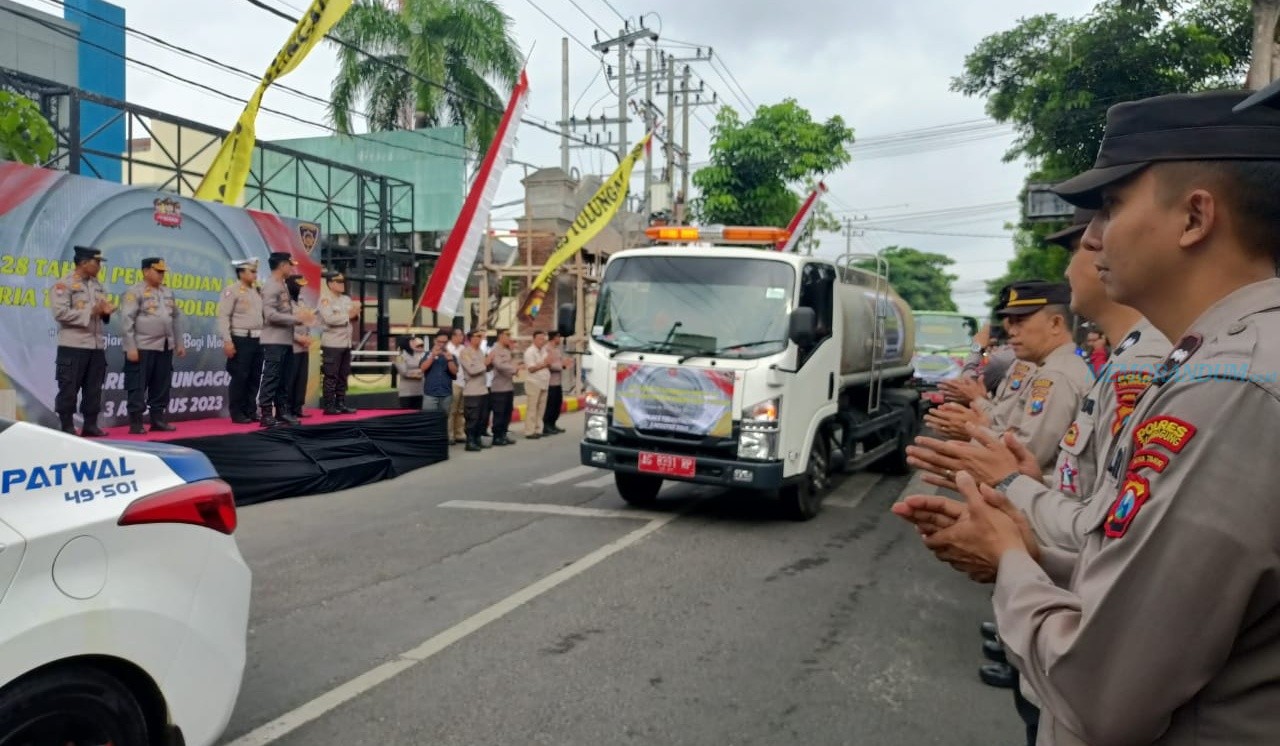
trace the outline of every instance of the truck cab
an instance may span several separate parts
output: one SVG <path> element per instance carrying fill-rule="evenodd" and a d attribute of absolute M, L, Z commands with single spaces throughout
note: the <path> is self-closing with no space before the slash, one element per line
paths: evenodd
<path fill-rule="evenodd" d="M 619 493 L 629 504 L 651 505 L 665 479 L 776 493 L 797 519 L 816 516 L 832 475 L 843 468 L 859 468 L 887 457 L 905 469 L 905 448 L 918 427 L 918 395 L 909 389 L 911 316 L 883 278 L 826 260 L 754 248 L 752 240 L 771 245 L 786 233 L 772 229 L 677 229 L 649 229 L 660 241 L 668 230 L 683 242 L 619 252 L 608 259 L 590 327 L 582 369 L 588 384 L 584 437 L 579 446 L 582 464 L 612 470 Z"/>

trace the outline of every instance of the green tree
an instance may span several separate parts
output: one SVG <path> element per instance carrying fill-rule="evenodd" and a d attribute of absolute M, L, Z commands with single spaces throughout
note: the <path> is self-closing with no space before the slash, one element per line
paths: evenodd
<path fill-rule="evenodd" d="M 794 189 L 812 183 L 813 178 L 832 171 L 850 161 L 849 147 L 854 139 L 854 133 L 838 115 L 823 122 L 814 122 L 809 112 L 790 98 L 778 104 L 759 107 L 751 120 L 744 123 L 734 108 L 724 107 L 717 113 L 710 150 L 710 165 L 695 172 L 691 178 L 700 195 L 692 204 L 695 217 L 704 224 L 749 225 L 785 227 L 797 211 L 802 198 Z"/>
<path fill-rule="evenodd" d="M 1251 6 L 1253 23 L 1250 62 L 1246 83 L 1247 88 L 1258 89 L 1280 76 L 1280 0 L 1251 0 Z M 1175 10 L 1184 4 L 1185 0 L 1122 0 L 1126 7 L 1146 7 L 1151 6 L 1168 11 Z"/>
<path fill-rule="evenodd" d="M 952 81 L 952 89 L 970 96 L 985 96 L 987 113 L 996 121 L 1013 123 L 1017 137 L 1005 160 L 1028 158 L 1054 181 L 1090 168 L 1104 129 L 1106 110 L 1114 104 L 1160 94 L 1237 86 L 1248 64 L 1252 30 L 1249 0 L 1205 0 L 1137 5 L 1129 0 L 1104 0 L 1087 16 L 1072 20 L 1049 13 L 1025 18 L 1015 28 L 984 38 L 965 60 L 964 73 Z"/>
<path fill-rule="evenodd" d="M 468 146 L 480 149 L 487 147 L 495 134 L 509 92 L 522 66 L 522 55 L 510 32 L 511 20 L 493 0 L 403 0 L 399 9 L 390 8 L 381 0 L 357 0 L 333 31 L 333 35 L 368 53 L 369 57 L 342 45 L 338 49 L 339 69 L 332 84 L 329 114 L 332 125 L 342 133 L 352 133 L 352 114 L 361 103 L 370 116 L 369 130 L 390 130 L 410 123 L 402 121 L 406 107 L 415 112 L 414 126 L 464 125 Z"/>
<path fill-rule="evenodd" d="M 0 90 L 0 159 L 36 165 L 48 160 L 57 145 L 55 132 L 38 107 L 30 98 Z"/>
<path fill-rule="evenodd" d="M 890 284 L 913 310 L 957 311 L 957 307 L 952 297 L 952 284 L 958 277 L 945 271 L 956 262 L 945 255 L 921 251 L 910 247 L 890 246 L 880 253 L 887 262 Z M 876 262 L 862 261 L 854 265 L 876 272 Z"/>
<path fill-rule="evenodd" d="M 1034 167 L 1033 181 L 1056 182 L 1091 168 L 1105 127 L 1106 109 L 1117 103 L 1162 94 L 1238 86 L 1249 60 L 1253 24 L 1249 0 L 1105 0 L 1080 19 L 1044 14 L 1022 19 L 1015 28 L 986 37 L 966 58 L 963 73 L 952 81 L 952 90 L 986 99 L 986 112 L 997 121 L 1013 124 L 1017 138 L 1004 160 L 1029 159 Z M 1059 281 L 1069 258 L 1065 250 L 1046 244 L 1042 238 L 1064 226 L 1059 223 L 1033 223 L 1023 218 L 1014 234 L 1015 254 L 1004 275 L 987 283 L 993 306 L 999 288 L 1008 282 L 1035 279 Z"/>

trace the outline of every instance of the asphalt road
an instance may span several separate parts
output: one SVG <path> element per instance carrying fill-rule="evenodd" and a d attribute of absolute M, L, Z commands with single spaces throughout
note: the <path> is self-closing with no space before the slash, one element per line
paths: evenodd
<path fill-rule="evenodd" d="M 990 617 L 988 592 L 933 561 L 910 530 L 887 512 L 908 481 L 871 474 L 849 475 L 835 489 L 823 514 L 807 524 L 785 521 L 770 502 L 747 495 L 669 484 L 662 507 L 650 513 L 628 509 L 614 491 L 609 473 L 577 466 L 578 414 L 562 419 L 567 434 L 473 454 L 456 447 L 451 460 L 385 483 L 341 493 L 280 501 L 241 509 L 237 537 L 255 578 L 246 680 L 225 743 L 300 745 L 341 744 L 523 745 L 696 744 L 844 744 L 901 746 L 1019 743 L 1021 730 L 1008 691 L 984 687 L 975 676 L 981 658 L 978 622 Z"/>

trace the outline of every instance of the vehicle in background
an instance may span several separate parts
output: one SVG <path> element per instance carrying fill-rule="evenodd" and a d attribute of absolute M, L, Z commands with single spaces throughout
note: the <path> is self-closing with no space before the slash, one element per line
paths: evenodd
<path fill-rule="evenodd" d="M 649 228 L 650 238 L 677 243 L 619 252 L 608 258 L 582 365 L 588 381 L 584 438 L 580 446 L 582 464 L 613 470 L 618 493 L 631 505 L 649 505 L 655 500 L 665 479 L 776 493 L 796 519 L 816 516 L 833 474 L 882 462 L 895 471 L 906 471 L 905 449 L 920 428 L 919 394 L 909 387 L 914 339 L 911 310 L 889 285 L 883 260 L 880 274 L 854 268 L 863 255 L 847 255 L 838 261 L 753 248 L 753 244 L 773 245 L 787 234 L 775 228 Z M 561 306 L 561 331 L 571 331 L 575 308 Z"/>
<path fill-rule="evenodd" d="M 977 318 L 956 312 L 938 311 L 914 311 L 916 333 L 915 353 L 911 362 L 915 372 L 913 383 L 921 392 L 925 400 L 932 404 L 941 404 L 943 400 L 942 393 L 937 389 L 940 382 L 960 377 L 966 359 L 973 349 L 973 338 L 979 327 Z"/>
<path fill-rule="evenodd" d="M 88 440 L 32 424 L 0 419 L 0 743 L 90 746 L 208 746 L 224 731 L 239 693 L 245 663 L 251 577 L 233 536 L 237 521 L 233 493 L 201 452 L 166 444 Z"/>

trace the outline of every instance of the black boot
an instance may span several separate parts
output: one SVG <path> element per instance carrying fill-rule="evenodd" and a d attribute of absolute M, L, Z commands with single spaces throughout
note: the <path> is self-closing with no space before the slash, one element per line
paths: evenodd
<path fill-rule="evenodd" d="M 76 435 L 77 434 L 73 420 L 73 415 L 69 414 L 59 414 L 60 426 L 60 430 L 65 433 Z"/>
<path fill-rule="evenodd" d="M 466 443 L 465 450 L 468 451 L 479 451 L 484 450 L 480 444 L 477 439 L 468 438 Z"/>
<path fill-rule="evenodd" d="M 337 396 L 337 408 L 341 414 L 354 414 L 358 412 L 358 410 L 347 405 L 345 395 Z"/>
<path fill-rule="evenodd" d="M 131 413 L 129 416 L 129 434 L 144 434 L 145 430 L 143 424 L 143 419 L 141 413 Z"/>
<path fill-rule="evenodd" d="M 326 397 L 322 400 L 323 414 L 327 416 L 337 415 L 342 413 L 337 406 L 335 397 Z"/>
<path fill-rule="evenodd" d="M 293 425 L 297 425 L 301 423 L 290 411 L 287 407 L 276 407 L 278 424 Z"/>
<path fill-rule="evenodd" d="M 166 421 L 166 410 L 156 410 L 151 412 L 150 418 L 151 422 L 150 432 L 171 432 L 176 430 L 177 428 Z"/>
<path fill-rule="evenodd" d="M 245 414 L 240 412 L 233 412 L 230 419 L 233 424 L 249 424 L 255 422 L 256 420 Z"/>
<path fill-rule="evenodd" d="M 105 437 L 106 433 L 97 425 L 97 415 L 91 416 L 85 416 L 84 423 L 81 432 L 81 436 L 86 438 L 101 437 Z"/>
<path fill-rule="evenodd" d="M 259 419 L 259 426 L 262 428 L 270 428 L 279 424 L 273 415 L 273 408 L 269 405 L 261 407 L 261 411 Z"/>

